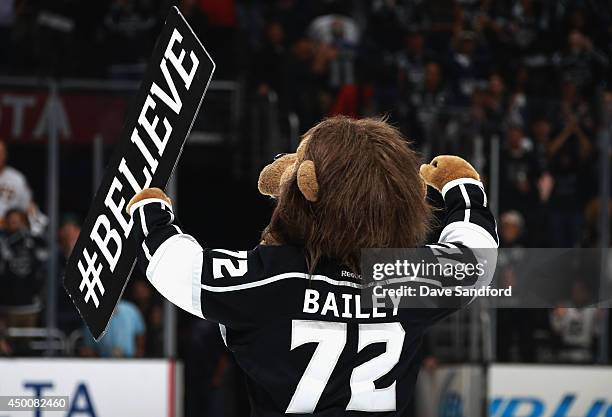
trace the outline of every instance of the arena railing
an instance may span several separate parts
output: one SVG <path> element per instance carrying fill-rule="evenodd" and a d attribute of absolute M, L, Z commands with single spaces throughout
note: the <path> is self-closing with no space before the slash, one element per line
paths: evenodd
<path fill-rule="evenodd" d="M 45 354 L 49 356 L 51 352 L 62 355 L 70 353 L 69 346 L 65 334 L 58 329 L 23 327 L 18 328 L 14 327 L 9 327 L 7 330 L 7 334 L 8 338 L 14 341 L 20 339 L 28 345 L 28 350 Z"/>

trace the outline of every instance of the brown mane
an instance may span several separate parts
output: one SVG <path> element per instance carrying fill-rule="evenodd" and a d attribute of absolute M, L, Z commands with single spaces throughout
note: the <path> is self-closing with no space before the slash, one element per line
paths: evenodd
<path fill-rule="evenodd" d="M 319 187 L 319 200 L 313 203 L 306 200 L 298 188 L 295 173 L 282 188 L 270 222 L 264 233 L 279 243 L 303 246 L 307 262 L 311 273 L 322 258 L 334 259 L 354 271 L 359 272 L 360 249 L 366 248 L 414 247 L 422 244 L 430 225 L 431 209 L 424 197 L 423 184 L 418 171 L 419 159 L 416 153 L 398 131 L 383 120 L 371 119 L 354 120 L 346 117 L 334 117 L 323 121 L 308 131 L 303 137 L 310 137 L 303 158 L 314 161 Z"/>

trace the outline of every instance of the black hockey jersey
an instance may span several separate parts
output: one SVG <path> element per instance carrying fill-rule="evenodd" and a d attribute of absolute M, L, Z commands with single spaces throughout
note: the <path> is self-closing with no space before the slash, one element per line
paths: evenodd
<path fill-rule="evenodd" d="M 322 260 L 313 274 L 309 274 L 301 247 L 259 245 L 251 251 L 236 251 L 221 249 L 203 249 L 194 238 L 183 232 L 175 223 L 171 207 L 163 200 L 149 199 L 138 202 L 130 208 L 141 247 L 138 262 L 152 284 L 168 299 L 188 312 L 218 323 L 225 343 L 246 375 L 253 416 L 307 415 L 326 416 L 401 416 L 411 399 L 420 363 L 416 356 L 424 331 L 439 319 L 450 313 L 452 309 L 389 309 L 364 308 L 361 296 L 364 283 L 359 278 L 331 260 Z M 448 184 L 442 191 L 446 206 L 446 224 L 436 246 L 428 246 L 435 258 L 435 247 L 497 248 L 498 241 L 494 219 L 487 207 L 487 200 L 481 182 L 469 179 L 459 179 Z M 493 271 L 488 271 L 483 280 L 490 280 Z M 485 285 L 482 281 L 472 285 Z"/>

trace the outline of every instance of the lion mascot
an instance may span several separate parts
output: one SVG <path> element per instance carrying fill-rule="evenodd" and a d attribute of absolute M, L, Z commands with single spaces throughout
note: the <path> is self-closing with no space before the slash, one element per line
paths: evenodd
<path fill-rule="evenodd" d="M 407 410 L 420 364 L 417 353 L 424 331 L 438 320 L 456 310 L 449 308 L 412 309 L 366 303 L 363 294 L 369 284 L 362 279 L 360 259 L 362 248 L 421 248 L 435 259 L 442 252 L 496 250 L 498 243 L 496 228 L 479 175 L 469 163 L 457 156 L 439 156 L 419 167 L 419 158 L 400 133 L 383 120 L 334 117 L 323 121 L 306 132 L 296 152 L 279 156 L 261 172 L 257 188 L 276 202 L 269 225 L 263 231 L 260 244 L 250 251 L 204 248 L 176 224 L 171 201 L 160 189 L 145 189 L 131 200 L 127 209 L 133 220 L 139 252 L 138 263 L 151 283 L 171 302 L 196 316 L 219 323 L 222 338 L 245 373 L 253 416 L 313 415 L 318 416 L 402 416 Z M 433 211 L 426 198 L 427 185 L 436 189 L 445 200 L 444 217 L 439 241 L 425 246 Z M 492 274 L 491 270 L 472 285 L 486 285 Z"/>

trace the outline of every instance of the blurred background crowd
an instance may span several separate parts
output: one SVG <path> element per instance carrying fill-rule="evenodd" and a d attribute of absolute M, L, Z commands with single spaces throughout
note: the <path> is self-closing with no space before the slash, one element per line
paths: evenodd
<path fill-rule="evenodd" d="M 194 145 L 179 172 L 179 198 L 183 222 L 208 241 L 222 246 L 253 246 L 270 210 L 270 203 L 254 194 L 254 176 L 240 173 L 257 170 L 276 153 L 292 150 L 299 135 L 326 115 L 345 114 L 356 118 L 385 114 L 427 158 L 440 153 L 454 153 L 468 158 L 498 191 L 497 215 L 502 248 L 595 247 L 602 242 L 601 211 L 611 213 L 612 202 L 601 200 L 601 136 L 612 116 L 612 5 L 606 0 L 377 0 L 369 1 L 299 0 L 99 0 L 91 3 L 77 0 L 5 0 L 0 3 L 0 73 L 7 77 L 42 77 L 107 80 L 114 82 L 139 81 L 170 5 L 177 5 L 216 61 L 215 80 L 229 80 L 239 86 L 233 139 L 218 146 Z M 0 145 L 0 256 L 0 354 L 37 354 L 17 329 L 41 326 L 45 266 L 49 257 L 57 257 L 63 265 L 77 239 L 90 199 L 75 189 L 83 184 L 71 178 L 89 176 L 89 150 L 63 143 L 63 184 L 75 181 L 61 203 L 62 216 L 58 235 L 59 253 L 49 253 L 45 238 L 46 218 L 37 204 L 46 198 L 44 176 L 31 152 L 44 150 L 5 139 Z M 567 304 L 553 310 L 499 310 L 496 360 L 520 362 L 595 362 L 602 310 L 582 308 L 594 284 L 586 280 L 569 289 Z M 75 343 L 71 354 L 87 356 L 162 356 L 163 300 L 146 281 L 134 278 L 101 346 L 92 342 L 63 290 L 58 276 L 58 329 Z M 197 398 L 204 384 L 221 388 L 232 365 L 213 324 L 180 317 L 178 356 L 197 365 L 186 375 Z M 436 352 L 436 340 L 425 345 L 426 366 L 434 366 L 437 361 L 466 360 L 461 356 Z M 211 184 L 196 183 L 190 173 L 208 169 Z"/>

